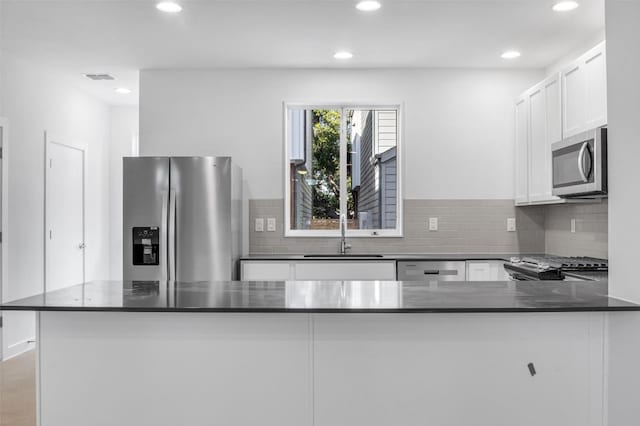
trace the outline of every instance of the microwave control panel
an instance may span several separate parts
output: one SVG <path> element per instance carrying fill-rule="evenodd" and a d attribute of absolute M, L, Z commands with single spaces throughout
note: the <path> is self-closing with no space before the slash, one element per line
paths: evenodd
<path fill-rule="evenodd" d="M 159 227 L 133 227 L 133 265 L 159 265 L 159 233 L 160 235 Z"/>

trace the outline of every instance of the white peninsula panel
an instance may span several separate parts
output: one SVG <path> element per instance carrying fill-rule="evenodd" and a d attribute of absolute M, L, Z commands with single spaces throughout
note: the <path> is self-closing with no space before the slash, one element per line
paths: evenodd
<path fill-rule="evenodd" d="M 604 312 L 512 313 L 307 313 L 64 312 L 39 312 L 38 380 L 39 426 L 175 426 L 265 426 L 532 426 L 551 425 L 574 426 L 604 426 L 606 345 Z M 383 299 L 401 302 L 402 294 L 373 293 Z M 305 309 L 305 304 L 291 300 L 289 309 Z M 319 306 L 324 285 L 314 295 Z M 374 305 L 377 300 L 360 301 L 361 306 Z"/>
<path fill-rule="evenodd" d="M 311 425 L 311 367 L 308 314 L 230 314 L 41 312 L 39 320 L 39 362 L 40 426 L 168 426 L 185 425 L 194 426 L 229 425 L 300 426 Z"/>
<path fill-rule="evenodd" d="M 530 426 L 551 425 L 574 426 L 602 426 L 603 382 L 603 313 L 538 314 L 414 315 L 316 316 L 314 322 L 314 400 L 316 426 L 387 426 L 391 425 L 414 426 Z M 527 366 L 532 362 L 537 372 L 533 377 Z"/>

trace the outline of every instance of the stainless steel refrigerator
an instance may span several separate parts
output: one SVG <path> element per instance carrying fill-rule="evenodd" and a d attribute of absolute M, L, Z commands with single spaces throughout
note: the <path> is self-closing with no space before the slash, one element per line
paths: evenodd
<path fill-rule="evenodd" d="M 147 281 L 221 281 L 237 279 L 237 261 L 241 254 L 242 238 L 242 171 L 234 165 L 230 157 L 125 157 L 123 161 L 123 274 L 124 280 Z"/>

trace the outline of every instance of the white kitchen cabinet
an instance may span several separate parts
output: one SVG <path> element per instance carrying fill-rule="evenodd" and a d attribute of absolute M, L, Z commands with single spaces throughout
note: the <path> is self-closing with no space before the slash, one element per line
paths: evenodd
<path fill-rule="evenodd" d="M 469 281 L 509 281 L 509 275 L 504 268 L 504 261 L 488 260 L 480 260 L 476 261 L 466 261 L 466 279 Z"/>
<path fill-rule="evenodd" d="M 562 105 L 561 74 L 555 74 L 532 88 L 527 92 L 526 97 L 528 104 L 528 123 L 529 135 L 528 142 L 529 146 L 528 171 L 528 194 L 530 203 L 558 202 L 559 198 L 552 195 L 552 160 L 551 145 L 562 140 Z"/>
<path fill-rule="evenodd" d="M 606 57 L 604 41 L 565 68 L 561 73 L 552 75 L 530 89 L 515 100 L 515 204 L 519 206 L 537 204 L 549 204 L 564 203 L 568 200 L 552 196 L 552 162 L 551 145 L 575 134 L 607 124 L 606 81 Z"/>
<path fill-rule="evenodd" d="M 298 280 L 395 280 L 396 274 L 395 261 L 391 260 L 370 261 L 330 260 L 294 260 L 290 261 L 284 260 L 242 260 L 241 265 L 241 280 L 248 281 L 275 281 Z"/>
<path fill-rule="evenodd" d="M 569 137 L 590 129 L 607 125 L 607 102 L 606 65 L 606 44 L 602 42 L 569 65 L 562 71 L 563 93 L 563 134 L 565 138 Z"/>
<path fill-rule="evenodd" d="M 254 261 L 241 261 L 241 281 L 283 281 L 296 279 L 294 277 L 294 265 L 288 261 Z"/>
<path fill-rule="evenodd" d="M 296 280 L 395 280 L 396 274 L 395 261 L 342 261 L 315 261 L 297 262 L 295 268 L 295 274 Z"/>
<path fill-rule="evenodd" d="M 515 183 L 515 205 L 541 204 L 562 202 L 561 199 L 552 195 L 552 167 L 551 144 L 562 140 L 562 104 L 561 75 L 557 74 L 550 77 L 528 90 L 516 100 L 515 142 L 516 164 Z"/>
<path fill-rule="evenodd" d="M 528 178 L 529 136 L 528 121 L 528 115 L 529 103 L 526 94 L 516 100 L 515 113 L 515 200 L 516 206 L 529 203 Z"/>

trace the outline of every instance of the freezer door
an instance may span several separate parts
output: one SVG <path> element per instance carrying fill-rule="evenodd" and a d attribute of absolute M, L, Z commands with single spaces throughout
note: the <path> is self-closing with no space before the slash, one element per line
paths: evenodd
<path fill-rule="evenodd" d="M 123 276 L 124 280 L 158 281 L 167 279 L 167 228 L 170 162 L 169 158 L 153 157 L 124 157 L 123 162 Z"/>
<path fill-rule="evenodd" d="M 170 279 L 186 282 L 201 281 L 222 281 L 231 279 L 231 259 L 232 253 L 231 230 L 231 157 L 172 157 L 171 162 L 171 181 L 169 217 L 169 267 Z"/>

